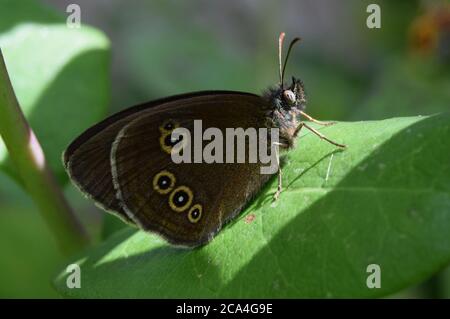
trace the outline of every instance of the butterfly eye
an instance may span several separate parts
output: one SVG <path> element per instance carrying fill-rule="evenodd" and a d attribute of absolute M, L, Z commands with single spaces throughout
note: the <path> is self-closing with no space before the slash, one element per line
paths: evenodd
<path fill-rule="evenodd" d="M 290 90 L 285 90 L 283 93 L 284 99 L 290 104 L 295 104 L 296 100 L 296 95 Z"/>
<path fill-rule="evenodd" d="M 158 193 L 163 194 L 167 194 L 173 189 L 176 180 L 174 175 L 171 173 L 165 170 L 163 170 L 154 176 L 153 181 L 153 189 L 157 191 Z"/>
<path fill-rule="evenodd" d="M 194 204 L 190 209 L 188 213 L 188 218 L 191 223 L 196 223 L 201 219 L 202 215 L 202 205 L 198 204 Z"/>
<path fill-rule="evenodd" d="M 188 208 L 191 204 L 193 198 L 193 194 L 191 190 L 186 186 L 180 186 L 175 189 L 172 192 L 169 197 L 169 204 L 172 209 L 177 212 L 182 212 Z"/>

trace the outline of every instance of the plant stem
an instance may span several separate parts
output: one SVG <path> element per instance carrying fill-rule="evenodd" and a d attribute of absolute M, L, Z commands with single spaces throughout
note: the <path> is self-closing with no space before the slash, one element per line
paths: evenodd
<path fill-rule="evenodd" d="M 87 242 L 87 236 L 82 226 L 77 220 L 70 207 L 66 201 L 52 173 L 47 166 L 42 149 L 35 135 L 24 116 L 19 105 L 10 80 L 2 53 L 0 48 L 0 134 L 8 150 L 11 160 L 15 165 L 24 186 L 37 205 L 44 220 L 45 220 L 63 252 L 70 255 L 82 248 Z"/>

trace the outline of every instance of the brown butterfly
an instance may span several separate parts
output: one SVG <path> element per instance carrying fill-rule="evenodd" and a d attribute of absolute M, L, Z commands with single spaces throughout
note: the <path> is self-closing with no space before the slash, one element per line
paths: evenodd
<path fill-rule="evenodd" d="M 318 121 L 303 112 L 306 104 L 304 84 L 294 77 L 289 87 L 285 87 L 283 80 L 286 64 L 292 47 L 300 38 L 293 39 L 283 64 L 281 56 L 284 33 L 279 36 L 279 50 L 280 84 L 260 96 L 249 93 L 226 91 L 208 91 L 183 94 L 150 102 L 127 109 L 111 116 L 87 130 L 71 143 L 63 155 L 64 165 L 70 177 L 81 191 L 96 202 L 101 208 L 146 231 L 156 232 L 173 245 L 195 247 L 206 243 L 214 237 L 226 222 L 235 217 L 268 180 L 272 176 L 260 173 L 261 163 L 174 163 L 171 158 L 174 148 L 182 142 L 180 137 L 174 140 L 173 131 L 181 126 L 193 133 L 195 120 L 202 120 L 203 127 L 213 127 L 223 131 L 227 128 L 278 128 L 280 139 L 276 144 L 283 149 L 291 149 L 300 130 L 305 128 L 338 147 L 346 147 L 328 139 L 316 130 L 300 120 L 301 116 L 322 125 L 333 124 Z M 278 198 L 282 189 L 281 169 L 278 164 L 278 189 L 274 197 Z"/>

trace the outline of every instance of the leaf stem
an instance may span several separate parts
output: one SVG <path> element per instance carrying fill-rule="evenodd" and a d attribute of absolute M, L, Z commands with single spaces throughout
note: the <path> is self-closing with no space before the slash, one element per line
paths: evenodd
<path fill-rule="evenodd" d="M 0 50 L 0 134 L 8 150 L 10 157 L 15 165 L 25 187 L 37 205 L 43 218 L 54 235 L 63 253 L 71 254 L 77 251 L 87 244 L 87 236 L 84 229 L 77 219 L 64 197 L 52 173 L 46 163 L 43 151 L 35 135 L 24 116 L 18 102 L 11 83 L 1 49 Z"/>

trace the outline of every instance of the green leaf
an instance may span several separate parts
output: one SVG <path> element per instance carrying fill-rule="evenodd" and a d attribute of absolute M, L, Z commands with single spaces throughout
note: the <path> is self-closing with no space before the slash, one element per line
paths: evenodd
<path fill-rule="evenodd" d="M 76 260 L 81 266 L 81 289 L 67 289 L 66 284 L 67 273 L 61 272 L 55 282 L 58 291 L 66 297 L 171 297 L 186 298 L 209 297 L 376 297 L 388 295 L 425 279 L 450 262 L 450 164 L 448 156 L 450 152 L 450 114 L 427 117 L 396 118 L 382 121 L 343 123 L 320 129 L 330 138 L 348 145 L 346 151 L 336 151 L 334 147 L 309 133 L 301 137 L 295 149 L 289 153 L 283 167 L 284 191 L 277 202 L 271 202 L 276 186 L 275 177 L 239 218 L 229 225 L 209 244 L 199 249 L 187 250 L 172 247 L 156 236 L 129 228 L 117 233 L 102 244 L 90 250 Z M 366 284 L 369 264 L 378 264 L 381 268 L 381 288 L 369 289 Z M 254 221 L 245 218 L 246 214 L 254 214 Z"/>
<path fill-rule="evenodd" d="M 0 249 L 1 253 L 0 266 L 0 298 L 55 298 L 59 296 L 52 285 L 51 279 L 55 272 L 64 263 L 64 255 L 60 253 L 53 236 L 41 216 L 37 214 L 36 209 L 28 195 L 11 179 L 0 171 Z"/>
<path fill-rule="evenodd" d="M 449 299 L 450 297 L 450 267 L 447 267 L 442 273 L 441 275 L 443 279 L 443 281 L 442 286 L 443 284 L 442 291 L 442 297 Z"/>
<path fill-rule="evenodd" d="M 11 206 L 9 207 L 2 207 L 2 212 L 0 215 L 0 247 L 2 251 L 2 260 L 0 264 L 0 280 L 2 284 L 0 287 L 0 298 L 55 298 L 59 296 L 51 284 L 51 279 L 56 269 L 61 266 L 64 259 L 63 255 L 58 252 L 58 248 L 52 236 L 44 222 L 35 211 L 34 207 L 27 206 L 23 207 Z"/>
<path fill-rule="evenodd" d="M 9 74 L 19 102 L 25 114 L 42 145 L 50 166 L 61 180 L 65 180 L 66 176 L 61 165 L 61 153 L 74 137 L 82 131 L 102 118 L 105 114 L 109 99 L 109 41 L 101 32 L 82 24 L 80 29 L 71 29 L 66 26 L 65 18 L 31 0 L 19 1 L 6 0 L 0 2 L 0 45 L 3 51 Z M 7 153 L 2 141 L 0 139 L 0 167 L 14 176 L 14 171 L 7 160 Z"/>

